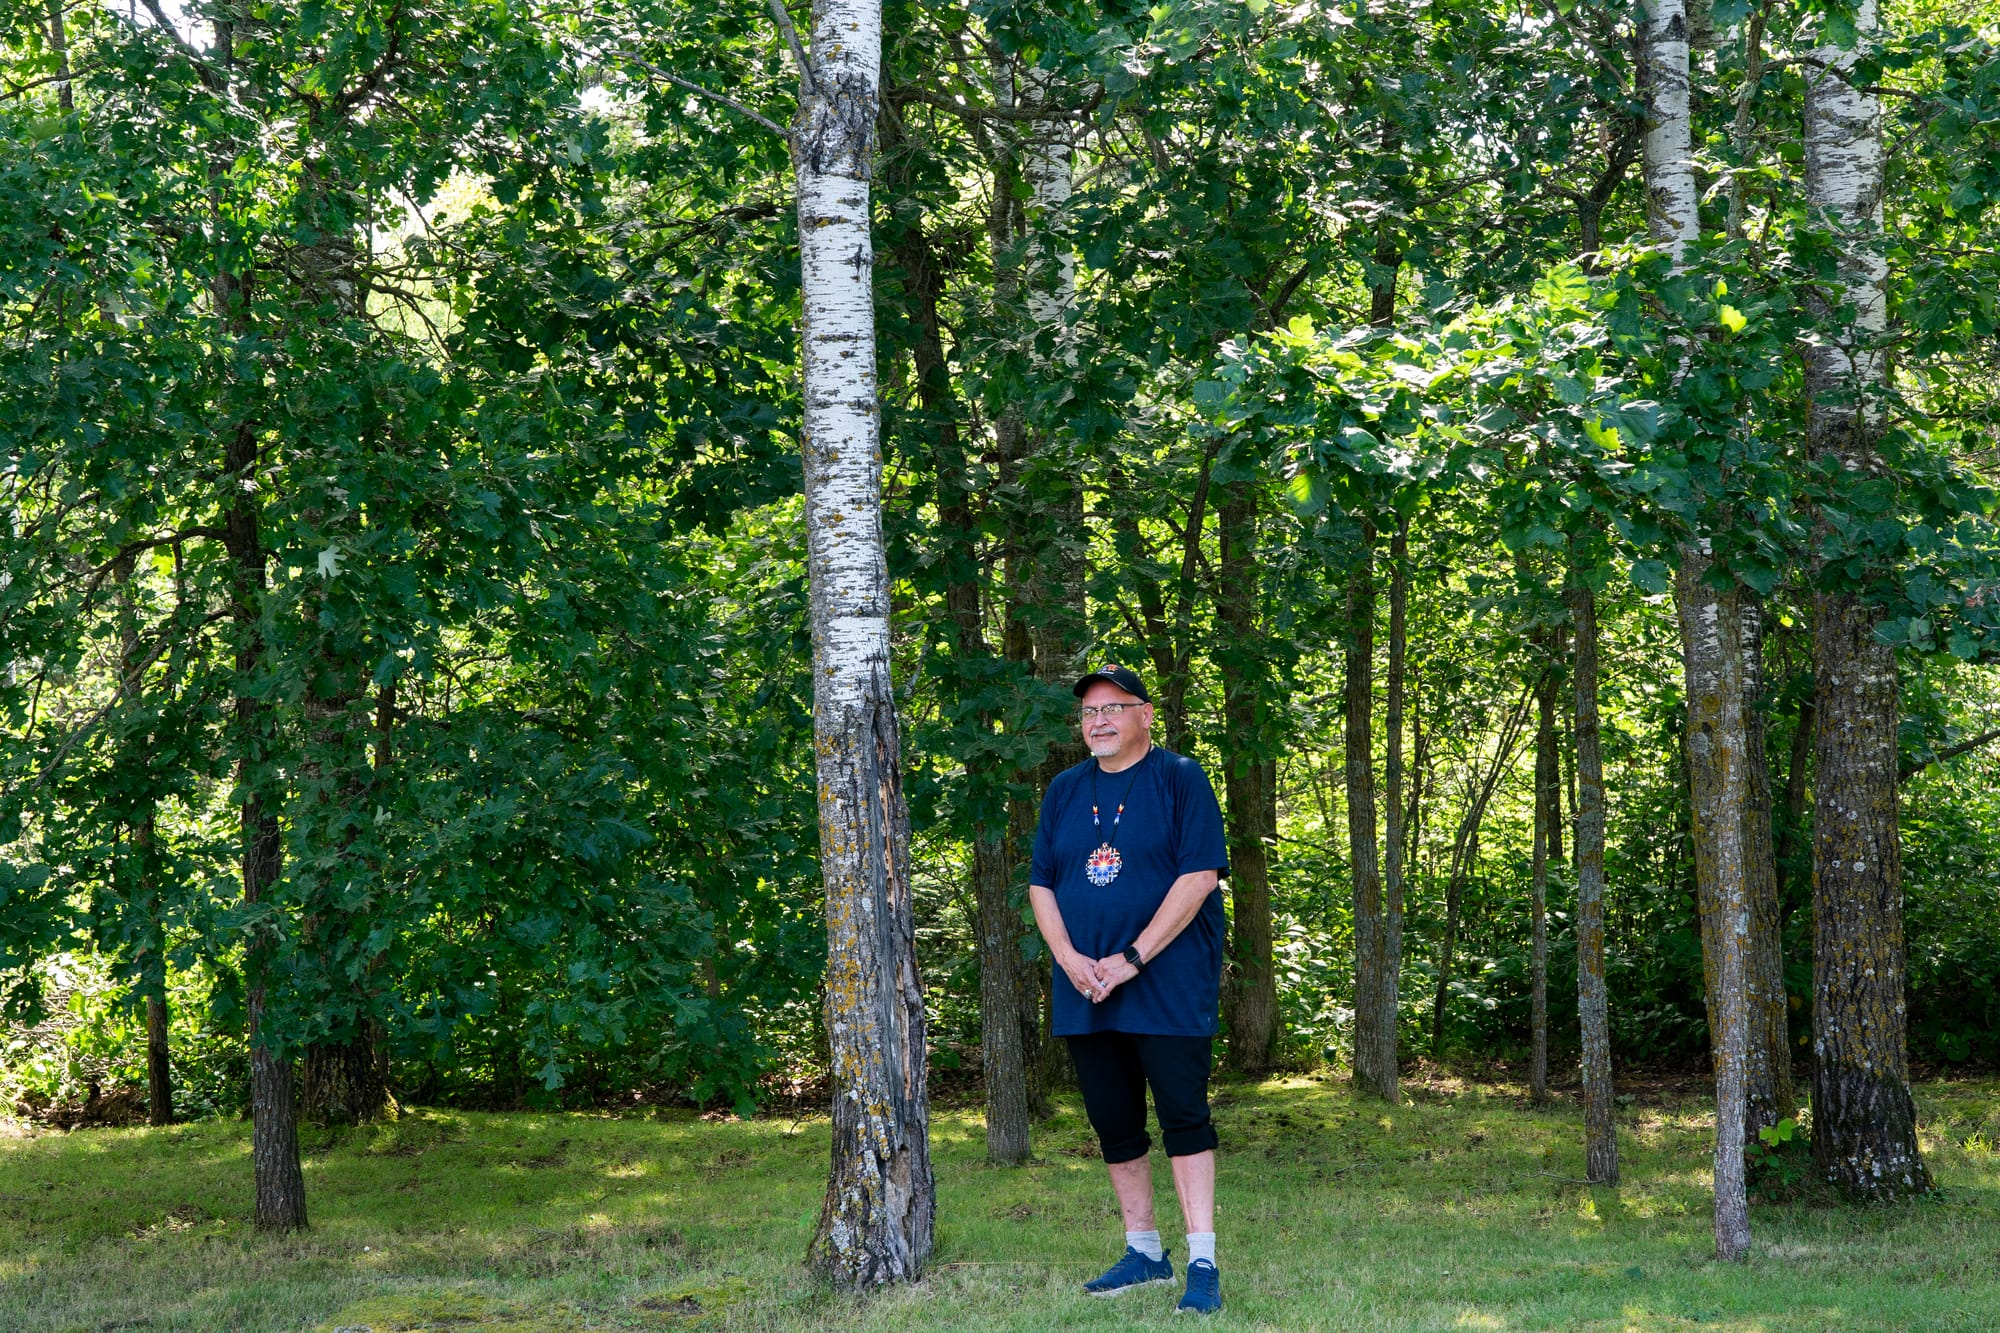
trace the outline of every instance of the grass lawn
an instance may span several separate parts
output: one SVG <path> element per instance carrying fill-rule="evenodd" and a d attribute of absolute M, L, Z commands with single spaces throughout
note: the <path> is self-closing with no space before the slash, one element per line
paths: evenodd
<path fill-rule="evenodd" d="M 825 1119 L 710 1123 L 688 1116 L 411 1112 L 395 1124 L 308 1140 L 305 1164 L 314 1229 L 296 1238 L 259 1237 L 250 1228 L 247 1124 L 0 1136 L 0 1330 L 478 1330 L 547 1333 L 604 1329 L 1102 1329 L 1175 1324 L 1178 1283 L 1096 1302 L 1076 1289 L 1122 1247 L 1115 1209 L 1081 1115 L 1073 1107 L 1037 1132 L 1038 1162 L 1024 1169 L 986 1167 L 978 1108 L 938 1111 L 933 1128 L 940 1197 L 936 1262 L 925 1283 L 860 1301 L 821 1290 L 801 1271 L 829 1153 Z M 1799 1204 L 1753 1208 L 1754 1254 L 1740 1267 L 1710 1260 L 1707 1108 L 1666 1098 L 1621 1113 L 1622 1189 L 1582 1187 L 1580 1133 L 1571 1110 L 1527 1111 L 1511 1089 L 1433 1081 L 1397 1110 L 1353 1098 L 1344 1081 L 1303 1078 L 1220 1087 L 1216 1113 L 1224 1144 L 1218 1211 L 1226 1328 L 1477 1329 L 1989 1330 L 2000 1327 L 2000 1092 L 1993 1081 L 1921 1085 L 1924 1151 L 1941 1188 L 1932 1200 L 1890 1210 Z M 1180 1260 L 1179 1222 L 1163 1162 L 1156 1165 L 1163 1230 Z"/>

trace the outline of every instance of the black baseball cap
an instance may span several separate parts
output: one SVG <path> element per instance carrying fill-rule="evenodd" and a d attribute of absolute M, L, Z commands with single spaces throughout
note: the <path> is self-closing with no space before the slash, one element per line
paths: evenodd
<path fill-rule="evenodd" d="M 1114 663 L 1107 663 L 1098 669 L 1083 676 L 1076 681 L 1071 692 L 1080 699 L 1094 681 L 1107 681 L 1144 702 L 1151 703 L 1150 696 L 1144 684 L 1136 673 L 1125 667 Z"/>

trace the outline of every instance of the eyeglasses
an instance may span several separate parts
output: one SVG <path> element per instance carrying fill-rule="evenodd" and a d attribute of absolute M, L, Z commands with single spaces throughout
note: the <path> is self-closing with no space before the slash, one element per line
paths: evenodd
<path fill-rule="evenodd" d="M 1129 709 L 1134 709 L 1145 706 L 1142 704 L 1111 703 L 1100 706 L 1086 706 L 1079 709 L 1080 720 L 1086 723 L 1100 716 L 1110 720 L 1116 718 Z"/>

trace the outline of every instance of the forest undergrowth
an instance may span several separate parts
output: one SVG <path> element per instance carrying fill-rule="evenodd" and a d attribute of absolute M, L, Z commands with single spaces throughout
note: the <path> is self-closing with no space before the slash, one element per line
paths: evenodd
<path fill-rule="evenodd" d="M 51 1133 L 12 1125 L 0 1140 L 0 1327 L 12 1330 L 295 1330 L 562 1333 L 624 1329 L 1103 1329 L 1170 1324 L 1177 1283 L 1098 1303 L 1076 1289 L 1119 1248 L 1118 1222 L 1080 1110 L 1068 1103 L 1036 1132 L 1036 1161 L 1023 1169 L 986 1166 L 978 1108 L 940 1109 L 932 1124 L 940 1213 L 936 1260 L 924 1282 L 861 1302 L 814 1285 L 801 1264 L 822 1194 L 829 1130 L 825 1117 L 719 1120 L 680 1110 L 619 1115 L 410 1111 L 389 1124 L 308 1135 L 302 1151 L 314 1210 L 310 1232 L 277 1239 L 249 1226 L 247 1123 L 213 1120 L 168 1128 Z M 1520 1086 L 1431 1075 L 1409 1083 L 1409 1103 L 1394 1109 L 1352 1094 L 1343 1076 L 1221 1084 L 1215 1106 L 1224 1146 L 1218 1208 L 1228 1327 L 1281 1329 L 1984 1330 L 2000 1307 L 2000 1080 L 1920 1083 L 1922 1148 L 1941 1189 L 1917 1205 L 1859 1209 L 1795 1190 L 1792 1201 L 1755 1207 L 1755 1248 L 1741 1266 L 1711 1259 L 1708 1176 L 1713 1114 L 1696 1081 L 1640 1083 L 1618 1113 L 1625 1185 L 1615 1191 L 1584 1185 L 1574 1106 L 1531 1109 Z M 1181 1238 L 1163 1163 L 1157 1166 L 1162 1232 L 1178 1252 Z"/>

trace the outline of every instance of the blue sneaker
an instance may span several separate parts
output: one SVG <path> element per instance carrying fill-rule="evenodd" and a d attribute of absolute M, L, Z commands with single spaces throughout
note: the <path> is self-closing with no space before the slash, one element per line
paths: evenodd
<path fill-rule="evenodd" d="M 1214 1263 L 1204 1259 L 1191 1262 L 1186 1268 L 1186 1289 L 1176 1308 L 1176 1313 L 1212 1314 L 1220 1311 L 1222 1304 L 1219 1273 Z"/>
<path fill-rule="evenodd" d="M 1102 1274 L 1084 1284 L 1085 1293 L 1093 1295 L 1115 1295 L 1144 1285 L 1171 1281 L 1173 1273 L 1170 1259 L 1163 1254 L 1161 1260 L 1153 1260 L 1133 1248 L 1128 1247 L 1122 1258 Z"/>

